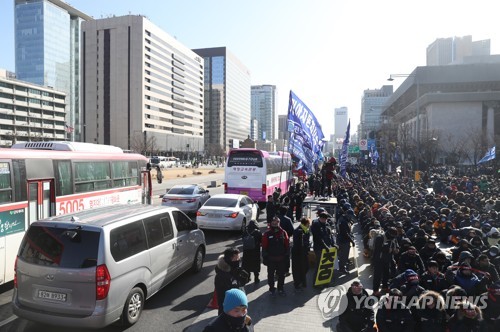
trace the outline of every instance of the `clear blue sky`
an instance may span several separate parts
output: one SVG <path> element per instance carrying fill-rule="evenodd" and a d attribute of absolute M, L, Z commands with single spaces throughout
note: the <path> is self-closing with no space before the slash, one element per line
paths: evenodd
<path fill-rule="evenodd" d="M 69 4 L 96 19 L 112 15 L 141 14 L 146 16 L 155 24 L 190 48 L 200 48 L 226 46 L 250 71 L 252 84 L 272 84 L 277 86 L 279 93 L 278 114 L 286 114 L 290 89 L 304 101 L 322 124 L 325 135 L 333 133 L 333 112 L 336 107 L 348 106 L 352 129 L 359 123 L 362 90 L 380 88 L 391 73 L 409 73 L 417 66 L 424 66 L 426 47 L 437 38 L 472 35 L 473 40 L 491 39 L 492 54 L 500 54 L 498 18 L 500 3 L 496 1 L 478 0 L 474 2 L 459 0 L 423 0 L 419 1 L 391 0 L 211 0 L 70 0 Z M 0 0 L 0 24 L 1 38 L 0 67 L 14 71 L 13 0 Z M 402 82 L 394 81 L 395 88 Z"/>

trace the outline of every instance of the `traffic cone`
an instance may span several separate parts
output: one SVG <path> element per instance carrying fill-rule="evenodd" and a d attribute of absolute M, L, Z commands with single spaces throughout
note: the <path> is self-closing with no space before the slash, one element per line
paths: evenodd
<path fill-rule="evenodd" d="M 216 290 L 214 289 L 213 295 L 207 306 L 208 308 L 215 309 L 219 309 L 218 303 Z"/>

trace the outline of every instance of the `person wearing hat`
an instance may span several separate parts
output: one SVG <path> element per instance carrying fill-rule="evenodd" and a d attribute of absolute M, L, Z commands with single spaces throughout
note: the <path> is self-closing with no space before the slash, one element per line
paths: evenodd
<path fill-rule="evenodd" d="M 316 259 L 316 267 L 315 272 L 313 276 L 315 282 L 317 271 L 319 266 L 321 255 L 323 250 L 328 250 L 332 247 L 337 247 L 335 242 L 335 238 L 332 230 L 328 221 L 331 216 L 325 212 L 321 212 L 317 221 L 312 223 L 312 225 L 310 229 L 313 237 L 313 248 L 315 253 Z"/>
<path fill-rule="evenodd" d="M 443 296 L 434 291 L 426 291 L 425 293 L 421 294 L 418 300 L 418 306 L 416 310 L 412 309 L 412 313 L 415 318 L 416 324 L 416 331 L 435 332 L 442 332 L 446 331 L 447 315 L 445 309 L 445 302 Z"/>
<path fill-rule="evenodd" d="M 241 259 L 239 250 L 235 248 L 228 248 L 224 250 L 223 254 L 219 256 L 217 264 L 215 268 L 216 275 L 214 281 L 219 311 L 221 315 L 223 308 L 224 297 L 226 291 L 233 288 L 243 288 L 246 283 L 248 283 L 250 275 L 247 271 L 243 270 L 240 266 Z"/>
<path fill-rule="evenodd" d="M 422 274 L 425 270 L 423 262 L 415 247 L 411 245 L 405 252 L 401 254 L 398 264 L 398 273 L 401 273 L 407 269 L 411 269 L 415 271 L 419 274 Z"/>
<path fill-rule="evenodd" d="M 206 326 L 203 332 L 226 332 L 241 331 L 243 332 L 254 331 L 250 316 L 247 315 L 248 309 L 248 299 L 244 292 L 238 289 L 235 288 L 225 291 L 223 306 L 223 312 L 220 314 Z"/>
<path fill-rule="evenodd" d="M 474 266 L 477 270 L 482 272 L 485 274 L 489 274 L 489 282 L 492 283 L 499 281 L 499 276 L 498 272 L 495 267 L 490 261 L 487 255 L 486 254 L 482 254 L 478 256 L 476 260 L 478 262 Z"/>
<path fill-rule="evenodd" d="M 354 237 L 352 233 L 351 227 L 351 223 L 350 218 L 354 216 L 352 208 L 346 211 L 343 211 L 338 219 L 338 231 L 336 239 L 339 248 L 338 253 L 339 271 L 342 273 L 349 274 L 349 271 L 347 267 L 349 256 L 350 250 L 350 246 L 355 246 Z"/>
<path fill-rule="evenodd" d="M 471 266 L 467 263 L 463 263 L 459 268 L 454 279 L 454 284 L 458 285 L 466 291 L 469 296 L 473 296 L 481 294 L 486 288 L 486 285 L 489 279 L 487 275 L 483 274 L 479 276 L 475 274 L 472 270 Z"/>
<path fill-rule="evenodd" d="M 383 299 L 381 304 L 378 308 L 376 315 L 376 324 L 379 332 L 399 332 L 414 331 L 415 321 L 410 310 L 402 301 L 403 293 L 399 290 L 393 287 Z"/>
<path fill-rule="evenodd" d="M 482 311 L 478 306 L 468 301 L 464 301 L 459 303 L 458 303 L 456 311 L 453 315 L 449 320 L 447 324 L 447 331 L 452 332 L 479 332 L 488 331 L 486 324 L 483 318 Z"/>
<path fill-rule="evenodd" d="M 397 235 L 397 230 L 393 227 L 389 227 L 383 236 L 378 236 L 375 240 L 374 248 L 372 257 L 373 275 L 373 290 L 375 296 L 380 296 L 379 288 L 382 283 L 382 288 L 387 288 L 389 280 L 393 272 L 395 274 L 396 270 L 392 271 L 393 267 L 394 255 L 399 252 L 399 247 L 396 239 Z"/>
<path fill-rule="evenodd" d="M 347 306 L 344 312 L 340 314 L 338 323 L 336 327 L 336 331 L 341 332 L 352 332 L 359 331 L 368 332 L 375 331 L 373 327 L 374 325 L 374 312 L 373 308 L 366 300 L 369 296 L 368 292 L 363 288 L 363 284 L 359 281 L 355 280 L 351 284 L 346 294 L 343 295 L 341 302 L 347 302 Z"/>

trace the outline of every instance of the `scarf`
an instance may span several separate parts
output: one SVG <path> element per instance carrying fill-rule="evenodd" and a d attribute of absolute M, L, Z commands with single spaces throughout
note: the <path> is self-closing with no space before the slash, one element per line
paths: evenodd
<path fill-rule="evenodd" d="M 300 224 L 300 226 L 302 229 L 304 233 L 305 234 L 309 234 L 309 228 L 305 226 L 302 224 Z"/>

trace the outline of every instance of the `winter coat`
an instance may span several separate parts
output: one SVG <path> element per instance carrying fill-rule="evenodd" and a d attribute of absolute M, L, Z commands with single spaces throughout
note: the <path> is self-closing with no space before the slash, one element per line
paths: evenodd
<path fill-rule="evenodd" d="M 414 311 L 415 313 L 414 315 L 416 323 L 416 332 L 445 332 L 446 330 L 447 317 L 446 316 L 446 311 L 435 308 L 421 308 Z"/>
<path fill-rule="evenodd" d="M 309 253 L 311 247 L 310 238 L 310 231 L 306 234 L 300 225 L 294 230 L 293 237 L 293 245 L 291 250 L 292 254 L 292 256 L 307 256 Z"/>
<path fill-rule="evenodd" d="M 415 322 L 410 310 L 406 307 L 394 309 L 388 309 L 383 306 L 378 309 L 376 316 L 376 321 L 379 332 L 406 332 L 414 330 Z"/>
<path fill-rule="evenodd" d="M 220 255 L 217 264 L 215 268 L 216 273 L 214 282 L 215 286 L 215 290 L 217 295 L 217 300 L 220 312 L 222 309 L 226 291 L 233 288 L 237 288 L 244 291 L 244 286 L 248 281 L 248 279 L 245 280 L 240 274 L 241 268 L 231 269 L 230 265 L 224 260 L 224 255 Z"/>
<path fill-rule="evenodd" d="M 485 293 L 481 295 L 484 299 L 486 306 L 483 310 L 483 316 L 487 326 L 488 326 L 488 331 L 500 331 L 500 296 L 495 296 L 489 293 Z"/>
<path fill-rule="evenodd" d="M 263 261 L 266 266 L 268 261 L 276 262 L 281 262 L 286 261 L 289 257 L 289 238 L 286 232 L 279 226 L 276 231 L 272 228 L 265 232 L 262 238 L 262 253 Z"/>
<path fill-rule="evenodd" d="M 254 225 L 254 223 L 249 223 L 247 230 L 250 235 L 254 238 L 255 245 L 255 249 L 245 250 L 243 252 L 242 265 L 243 269 L 249 272 L 260 272 L 261 266 L 261 250 L 262 234 L 259 230 L 258 225 Z"/>
<path fill-rule="evenodd" d="M 419 274 L 423 273 L 425 271 L 424 266 L 422 260 L 418 254 L 415 254 L 415 256 L 411 256 L 408 252 L 406 252 L 402 254 L 399 260 L 398 269 L 398 273 L 401 273 L 409 269 L 413 270 Z"/>
<path fill-rule="evenodd" d="M 284 230 L 285 230 L 289 238 L 290 237 L 293 235 L 294 228 L 292 219 L 286 215 L 282 214 L 279 215 L 280 223 L 280 227 Z"/>
<path fill-rule="evenodd" d="M 232 327 L 229 319 L 227 313 L 222 313 L 209 323 L 202 332 L 237 332 L 235 331 L 242 332 L 250 332 L 254 331 L 253 327 L 251 324 L 251 320 L 250 316 L 246 316 L 245 324 L 242 328 Z"/>
<path fill-rule="evenodd" d="M 479 287 L 481 286 L 481 281 L 475 274 L 471 274 L 471 276 L 467 277 L 462 274 L 460 270 L 456 273 L 454 280 L 454 284 L 455 284 L 461 287 L 466 291 L 468 295 L 476 295 Z"/>
<path fill-rule="evenodd" d="M 357 302 L 364 304 L 366 300 L 360 300 L 369 296 L 366 290 L 363 289 L 363 292 L 359 295 L 353 295 L 351 288 L 349 288 L 345 296 L 347 299 L 347 307 L 343 313 L 339 317 L 339 322 L 345 325 L 353 331 L 360 331 L 366 327 L 374 325 L 374 310 L 370 307 L 361 307 L 357 306 Z"/>
<path fill-rule="evenodd" d="M 464 317 L 460 318 L 457 311 L 449 320 L 447 326 L 447 332 L 486 332 L 487 328 L 484 320 L 480 319 L 471 319 Z"/>
<path fill-rule="evenodd" d="M 323 223 L 318 220 L 313 222 L 310 228 L 313 238 L 313 245 L 314 251 L 321 251 L 324 249 L 328 249 L 335 246 L 335 240 L 329 222 Z"/>
<path fill-rule="evenodd" d="M 434 276 L 430 274 L 430 273 L 426 271 L 422 275 L 420 279 L 420 286 L 421 286 L 427 290 L 431 290 L 440 293 L 444 290 L 448 288 L 450 286 L 448 282 L 447 282 L 443 273 L 439 272 L 435 275 Z"/>

